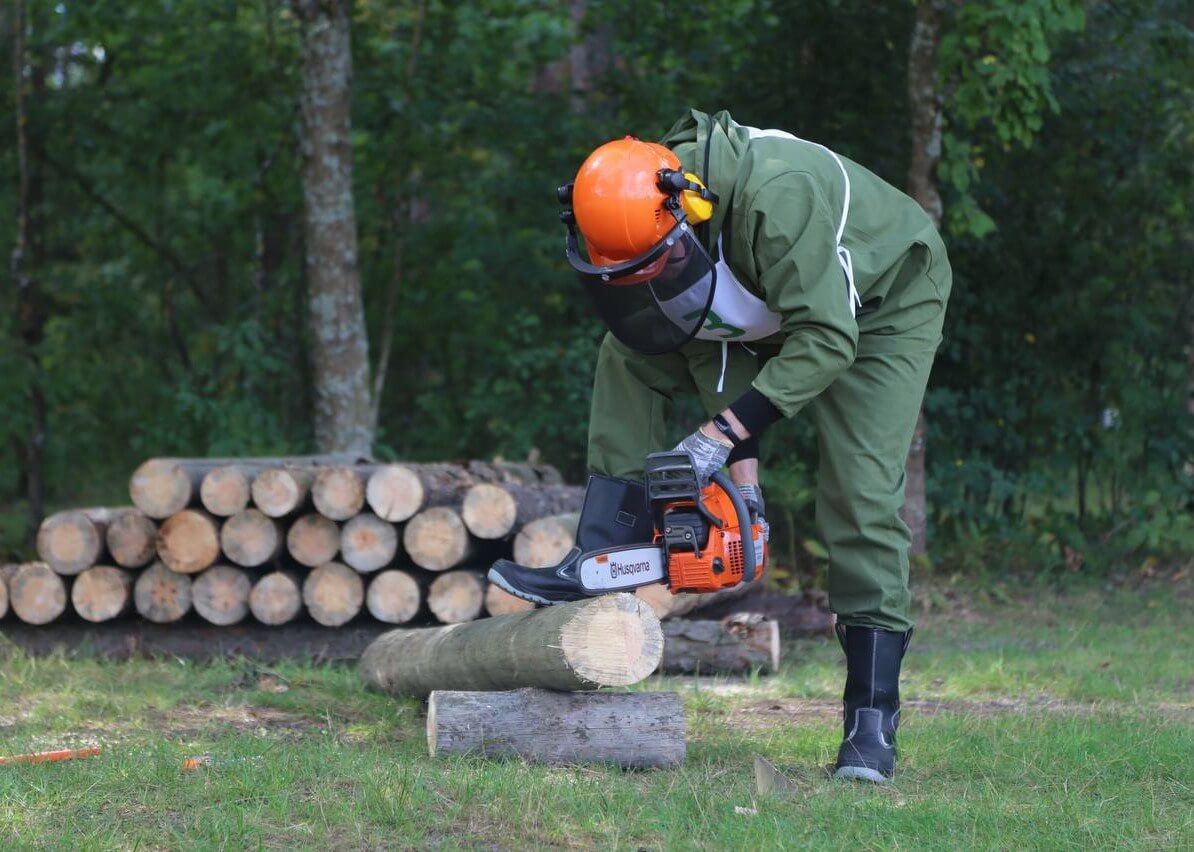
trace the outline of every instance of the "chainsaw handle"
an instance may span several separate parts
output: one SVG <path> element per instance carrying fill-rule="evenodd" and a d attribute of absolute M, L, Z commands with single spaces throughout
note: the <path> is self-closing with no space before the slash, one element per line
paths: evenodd
<path fill-rule="evenodd" d="M 749 509 L 743 497 L 737 488 L 725 473 L 718 471 L 711 476 L 711 481 L 719 486 L 726 493 L 735 509 L 741 534 L 741 540 L 744 560 L 743 575 L 744 582 L 749 583 L 754 581 L 756 569 L 756 557 L 755 552 L 752 521 Z"/>

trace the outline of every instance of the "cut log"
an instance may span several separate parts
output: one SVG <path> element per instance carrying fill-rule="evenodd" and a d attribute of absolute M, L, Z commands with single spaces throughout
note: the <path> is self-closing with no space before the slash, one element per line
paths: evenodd
<path fill-rule="evenodd" d="M 108 525 L 126 509 L 93 508 L 60 512 L 46 518 L 39 527 L 36 545 L 40 559 L 58 573 L 67 576 L 74 576 L 95 564 L 105 553 L 105 536 Z"/>
<path fill-rule="evenodd" d="M 0 573 L 0 620 L 7 614 L 9 608 L 8 585 L 8 579 Z"/>
<path fill-rule="evenodd" d="M 483 609 L 486 583 L 479 572 L 464 570 L 452 570 L 438 576 L 430 585 L 427 595 L 428 607 L 440 622 L 450 624 L 471 621 L 479 617 Z"/>
<path fill-rule="evenodd" d="M 8 588 L 9 603 L 14 613 L 20 620 L 32 625 L 43 625 L 55 621 L 65 610 L 68 602 L 65 581 L 45 562 L 33 562 L 19 565 L 9 581 Z"/>
<path fill-rule="evenodd" d="M 325 626 L 338 627 L 348 622 L 360 612 L 364 599 L 364 584 L 358 572 L 340 563 L 330 562 L 311 571 L 303 584 L 303 600 L 312 618 Z"/>
<path fill-rule="evenodd" d="M 226 520 L 220 530 L 220 543 L 224 553 L 230 561 L 243 567 L 256 567 L 266 564 L 280 553 L 283 542 L 283 536 L 278 522 L 254 507 L 239 512 Z"/>
<path fill-rule="evenodd" d="M 302 594 L 301 583 L 293 574 L 283 571 L 275 571 L 263 576 L 253 585 L 249 598 L 249 608 L 256 620 L 267 625 L 282 625 L 293 621 L 302 610 Z"/>
<path fill-rule="evenodd" d="M 407 553 L 415 564 L 427 570 L 444 571 L 464 563 L 474 552 L 474 544 L 459 513 L 453 507 L 441 506 L 423 510 L 414 516 L 406 525 L 403 532 L 403 544 Z"/>
<path fill-rule="evenodd" d="M 468 466 L 448 463 L 406 463 L 377 466 L 370 474 L 367 486 L 367 500 L 373 511 L 381 518 L 397 523 L 408 520 L 421 510 L 435 506 L 458 505 L 470 487 L 482 482 L 534 486 L 564 484 L 558 471 L 548 465 L 472 462 Z"/>
<path fill-rule="evenodd" d="M 684 761 L 686 750 L 686 731 L 683 701 L 675 692 L 602 693 L 579 694 L 532 689 L 497 692 L 433 691 L 429 697 L 426 725 L 430 755 L 476 753 L 488 756 L 515 757 L 546 764 L 612 763 L 627 768 L 676 767 Z"/>
<path fill-rule="evenodd" d="M 467 463 L 467 471 L 479 481 L 534 486 L 561 485 L 565 482 L 559 471 L 553 466 L 541 463 L 496 461 L 490 462 L 475 460 Z"/>
<path fill-rule="evenodd" d="M 483 539 L 501 539 L 511 535 L 519 528 L 531 522 L 547 516 L 579 511 L 586 491 L 582 487 L 562 485 L 536 487 L 504 484 L 480 483 L 470 488 L 464 498 L 461 511 L 462 518 L 472 534 Z"/>
<path fill-rule="evenodd" d="M 373 617 L 382 622 L 393 624 L 403 624 L 414 618 L 418 613 L 421 603 L 421 592 L 418 582 L 407 572 L 395 569 L 379 572 L 370 582 L 366 596 L 366 606 Z"/>
<path fill-rule="evenodd" d="M 708 605 L 742 596 L 754 588 L 753 584 L 744 583 L 732 588 L 718 592 L 699 594 L 684 593 L 673 595 L 665 584 L 655 584 L 641 587 L 634 593 L 641 599 L 648 603 L 659 618 L 663 619 L 681 616 Z"/>
<path fill-rule="evenodd" d="M 365 501 L 365 477 L 367 473 L 354 467 L 345 466 L 326 467 L 317 471 L 311 489 L 311 494 L 316 510 L 329 519 L 340 521 L 346 520 L 361 511 Z"/>
<path fill-rule="evenodd" d="M 190 576 L 172 571 L 159 561 L 139 574 L 134 585 L 134 604 L 138 613 L 151 622 L 162 624 L 176 622 L 188 613 L 192 606 L 192 580 Z"/>
<path fill-rule="evenodd" d="M 215 563 L 220 555 L 219 526 L 214 517 L 201 510 L 189 509 L 173 514 L 163 522 L 158 531 L 156 547 L 159 558 L 168 568 L 179 573 L 192 574 L 202 571 Z"/>
<path fill-rule="evenodd" d="M 394 525 L 369 512 L 364 512 L 357 515 L 344 524 L 340 536 L 340 548 L 342 560 L 351 567 L 362 573 L 371 573 L 389 565 L 394 560 L 398 547 L 398 533 Z"/>
<path fill-rule="evenodd" d="M 341 465 L 356 462 L 357 456 L 341 454 L 332 455 L 265 458 L 152 458 L 139 466 L 130 479 L 129 491 L 134 504 L 149 517 L 162 520 L 190 506 L 198 499 L 203 478 L 208 472 L 222 466 L 235 465 L 258 471 L 275 467 L 295 467 L 306 468 L 324 465 Z"/>
<path fill-rule="evenodd" d="M 513 547 L 513 558 L 516 563 L 533 568 L 542 568 L 556 566 L 574 545 L 579 519 L 579 513 L 568 513 L 545 517 L 532 521 L 524 526 L 515 537 Z"/>
<path fill-rule="evenodd" d="M 200 502 L 207 511 L 218 517 L 230 517 L 247 508 L 251 497 L 251 484 L 254 473 L 250 467 L 235 464 L 217 467 L 205 473 L 200 484 Z"/>
<path fill-rule="evenodd" d="M 251 495 L 254 505 L 268 517 L 279 518 L 294 514 L 308 505 L 310 501 L 310 491 L 314 476 L 314 470 L 299 468 L 275 468 L 262 471 L 253 480 L 251 487 Z"/>
<path fill-rule="evenodd" d="M 718 621 L 673 619 L 662 624 L 665 640 L 661 672 L 672 674 L 747 674 L 753 671 L 768 675 L 778 670 L 780 658 L 780 634 L 778 622 L 758 614 L 739 613 Z"/>
<path fill-rule="evenodd" d="M 297 519 L 288 531 L 286 540 L 288 552 L 299 564 L 313 568 L 333 560 L 340 549 L 341 534 L 340 529 L 336 523 L 316 513 L 310 513 Z"/>
<path fill-rule="evenodd" d="M 157 532 L 157 524 L 140 511 L 131 509 L 116 516 L 107 527 L 105 539 L 109 554 L 117 565 L 126 568 L 141 568 L 151 563 L 156 555 L 155 544 Z"/>
<path fill-rule="evenodd" d="M 366 685 L 392 694 L 424 697 L 434 690 L 505 690 L 531 686 L 565 691 L 595 689 L 602 686 L 626 686 L 645 678 L 657 667 L 662 655 L 663 637 L 658 619 L 647 605 L 628 594 L 612 594 L 593 599 L 438 628 L 396 629 L 380 636 L 363 653 L 359 669 Z"/>
<path fill-rule="evenodd" d="M 131 607 L 133 579 L 130 573 L 112 566 L 94 566 L 81 573 L 75 580 L 71 589 L 71 600 L 75 610 L 84 620 L 95 623 L 105 622 L 116 618 L 128 611 Z"/>
<path fill-rule="evenodd" d="M 233 625 L 243 620 L 249 611 L 249 598 L 252 588 L 252 582 L 243 570 L 229 565 L 217 565 L 205 571 L 195 579 L 192 591 L 194 609 L 203 619 L 214 625 L 223 626 Z"/>
<path fill-rule="evenodd" d="M 495 584 L 490 583 L 487 587 L 485 593 L 485 610 L 490 616 L 495 616 L 528 611 L 535 608 L 534 604 L 509 593 Z"/>
<path fill-rule="evenodd" d="M 394 523 L 404 522 L 427 505 L 426 500 L 430 489 L 424 485 L 423 478 L 413 466 L 401 464 L 382 465 L 370 474 L 366 487 L 366 498 L 369 506 L 378 517 Z"/>

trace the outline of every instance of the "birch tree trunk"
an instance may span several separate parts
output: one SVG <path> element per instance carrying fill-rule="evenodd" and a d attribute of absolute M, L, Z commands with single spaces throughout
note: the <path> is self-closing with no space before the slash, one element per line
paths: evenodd
<path fill-rule="evenodd" d="M 352 60 L 347 0 L 291 0 L 302 30 L 303 81 L 302 102 L 303 125 L 302 138 L 306 265 L 311 326 L 315 439 L 321 450 L 369 453 L 372 441 L 368 348 L 358 265 L 357 236 L 352 187 L 353 163 L 350 130 Z"/>

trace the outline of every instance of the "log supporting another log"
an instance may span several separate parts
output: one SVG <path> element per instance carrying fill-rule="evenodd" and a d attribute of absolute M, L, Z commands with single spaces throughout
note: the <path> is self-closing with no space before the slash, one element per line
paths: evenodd
<path fill-rule="evenodd" d="M 579 513 L 574 512 L 548 516 L 531 521 L 522 528 L 515 537 L 513 545 L 513 558 L 516 563 L 533 568 L 545 568 L 557 565 L 574 545 L 579 521 Z"/>
<path fill-rule="evenodd" d="M 279 518 L 293 514 L 309 504 L 310 490 L 314 477 L 314 470 L 298 468 L 274 468 L 260 472 L 253 480 L 251 487 L 251 496 L 254 505 L 268 517 Z"/>
<path fill-rule="evenodd" d="M 366 596 L 366 606 L 375 619 L 389 624 L 403 624 L 411 620 L 418 614 L 421 604 L 421 591 L 418 582 L 407 572 L 395 569 L 390 569 L 379 573 L 370 581 Z"/>
<path fill-rule="evenodd" d="M 194 582 L 192 593 L 194 608 L 203 619 L 218 626 L 233 625 L 243 620 L 249 611 L 249 598 L 252 588 L 252 582 L 243 570 L 229 565 L 217 565 L 203 572 Z"/>
<path fill-rule="evenodd" d="M 430 585 L 427 595 L 428 607 L 441 623 L 450 624 L 471 621 L 479 617 L 483 609 L 486 583 L 479 572 L 467 570 L 452 570 L 439 575 Z"/>
<path fill-rule="evenodd" d="M 317 512 L 330 519 L 340 521 L 346 520 L 361 511 L 365 501 L 365 477 L 368 473 L 354 467 L 346 466 L 338 466 L 320 469 L 316 474 L 310 491 Z"/>
<path fill-rule="evenodd" d="M 663 637 L 658 619 L 646 604 L 627 594 L 612 594 L 593 599 L 438 628 L 396 629 L 380 636 L 363 653 L 359 669 L 366 685 L 392 694 L 422 697 L 437 689 L 468 690 L 503 690 L 531 686 L 560 690 L 584 690 L 607 686 L 626 686 L 645 678 L 657 667 L 662 654 Z"/>
<path fill-rule="evenodd" d="M 61 577 L 45 562 L 33 562 L 20 565 L 12 575 L 8 585 L 9 603 L 14 613 L 20 620 L 32 625 L 43 625 L 55 621 L 65 610 L 68 602 L 66 586 Z"/>
<path fill-rule="evenodd" d="M 213 515 L 220 517 L 230 517 L 246 509 L 251 498 L 251 483 L 253 474 L 251 468 L 243 465 L 234 464 L 220 466 L 206 472 L 201 481 L 199 494 L 202 506 Z"/>
<path fill-rule="evenodd" d="M 220 544 L 225 555 L 231 562 L 243 567 L 255 567 L 264 565 L 280 553 L 283 542 L 283 535 L 278 522 L 255 508 L 241 510 L 223 522 L 220 532 Z"/>
<path fill-rule="evenodd" d="M 291 573 L 283 571 L 274 571 L 260 578 L 253 586 L 249 596 L 249 608 L 256 620 L 267 625 L 282 625 L 293 621 L 302 610 L 302 593 L 300 580 Z"/>
<path fill-rule="evenodd" d="M 362 573 L 371 573 L 389 565 L 394 559 L 398 549 L 398 533 L 393 524 L 369 512 L 362 512 L 345 523 L 341 530 L 340 541 L 341 557 L 346 564 Z"/>
<path fill-rule="evenodd" d="M 139 574 L 134 585 L 134 604 L 137 612 L 149 621 L 159 624 L 173 623 L 179 620 L 192 609 L 192 580 L 190 576 L 172 571 L 161 562 L 157 562 Z"/>
<path fill-rule="evenodd" d="M 762 674 L 771 674 L 778 670 L 780 659 L 780 634 L 778 622 L 758 614 L 740 613 L 719 620 L 692 620 L 676 619 L 663 622 L 664 650 L 660 672 L 672 674 L 746 674 L 756 670 Z"/>
<path fill-rule="evenodd" d="M 547 764 L 611 763 L 628 768 L 675 767 L 684 761 L 686 750 L 686 728 L 682 699 L 674 692 L 601 693 L 575 694 L 536 689 L 522 689 L 501 692 L 433 691 L 429 699 L 426 726 L 430 755 L 476 753 L 488 756 L 515 757 Z"/>
<path fill-rule="evenodd" d="M 107 527 L 105 538 L 108 551 L 113 560 L 118 566 L 132 569 L 144 567 L 152 562 L 156 556 L 155 543 L 157 532 L 157 524 L 143 513 L 133 508 L 119 514 Z"/>
<path fill-rule="evenodd" d="M 38 530 L 36 545 L 40 559 L 58 573 L 67 576 L 75 576 L 96 563 L 104 553 L 106 528 L 124 509 L 97 508 L 59 512 L 44 519 Z"/>
<path fill-rule="evenodd" d="M 403 532 L 403 544 L 407 553 L 416 565 L 430 571 L 444 571 L 464 563 L 475 552 L 474 544 L 459 513 L 451 507 L 444 506 L 425 509 L 413 517 L 406 525 Z"/>
<path fill-rule="evenodd" d="M 507 484 L 478 483 L 468 490 L 462 503 L 461 516 L 470 532 L 481 539 L 500 539 L 508 537 L 525 524 L 546 516 L 579 511 L 584 498 L 584 489 L 577 486 L 526 486 Z"/>
<path fill-rule="evenodd" d="M 129 572 L 112 566 L 94 566 L 81 573 L 75 580 L 71 589 L 71 600 L 76 613 L 86 621 L 100 623 L 117 618 L 131 608 L 133 579 Z"/>
<path fill-rule="evenodd" d="M 303 584 L 303 600 L 312 618 L 324 626 L 337 627 L 348 622 L 360 612 L 364 599 L 364 584 L 358 572 L 340 563 L 330 562 L 311 571 Z"/>
<path fill-rule="evenodd" d="M 333 560 L 339 551 L 341 542 L 341 531 L 336 523 L 316 513 L 310 513 L 295 520 L 288 531 L 286 541 L 288 552 L 300 564 L 310 568 L 314 568 Z"/>
<path fill-rule="evenodd" d="M 215 518 L 202 510 L 187 509 L 170 516 L 161 525 L 158 531 L 156 547 L 159 558 L 168 568 L 179 573 L 192 574 L 198 573 L 214 564 L 220 556 L 219 525 Z"/>

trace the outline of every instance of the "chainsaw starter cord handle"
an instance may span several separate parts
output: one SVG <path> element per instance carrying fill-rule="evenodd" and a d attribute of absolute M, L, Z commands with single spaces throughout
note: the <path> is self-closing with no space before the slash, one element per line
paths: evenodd
<path fill-rule="evenodd" d="M 752 522 L 749 509 L 741 493 L 724 472 L 718 471 L 711 476 L 711 480 L 725 491 L 735 509 L 741 534 L 741 541 L 744 561 L 743 572 L 744 582 L 749 583 L 754 581 L 756 569 L 756 559 L 754 543 Z"/>

